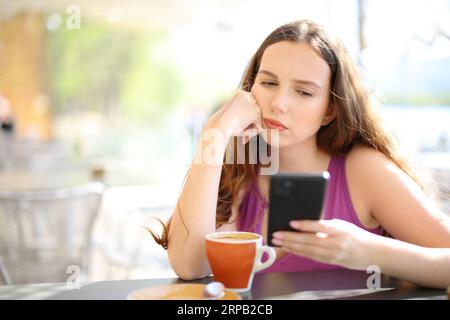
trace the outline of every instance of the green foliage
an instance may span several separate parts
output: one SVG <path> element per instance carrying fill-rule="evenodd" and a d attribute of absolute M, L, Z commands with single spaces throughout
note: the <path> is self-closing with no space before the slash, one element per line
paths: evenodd
<path fill-rule="evenodd" d="M 70 30 L 62 26 L 55 31 L 49 32 L 48 37 L 50 76 L 50 90 L 55 113 L 60 113 L 90 111 L 96 111 L 108 116 L 120 114 L 153 122 L 159 120 L 178 103 L 183 91 L 182 80 L 172 57 L 168 53 L 163 55 L 167 37 L 163 32 L 144 33 L 104 23 L 95 23 L 83 19 L 81 28 Z"/>
<path fill-rule="evenodd" d="M 180 74 L 170 54 L 166 49 L 164 39 L 155 39 L 149 44 L 144 41 L 135 41 L 128 73 L 124 77 L 125 79 L 121 99 L 121 103 L 128 111 L 130 115 L 138 117 L 144 117 L 152 122 L 163 116 L 168 114 L 176 106 L 184 92 L 183 82 Z"/>

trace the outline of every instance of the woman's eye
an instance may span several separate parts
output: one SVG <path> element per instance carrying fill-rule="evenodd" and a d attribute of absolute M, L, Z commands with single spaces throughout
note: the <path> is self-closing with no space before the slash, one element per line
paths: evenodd
<path fill-rule="evenodd" d="M 266 86 L 273 86 L 277 84 L 275 82 L 267 81 L 261 81 L 261 83 L 259 84 Z"/>
<path fill-rule="evenodd" d="M 311 97 L 314 96 L 310 93 L 306 91 L 301 90 L 297 90 L 297 92 L 302 96 L 307 97 Z"/>

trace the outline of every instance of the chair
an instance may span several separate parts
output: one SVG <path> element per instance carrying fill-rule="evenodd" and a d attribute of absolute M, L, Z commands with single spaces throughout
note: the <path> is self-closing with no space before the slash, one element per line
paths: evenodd
<path fill-rule="evenodd" d="M 11 285 L 12 283 L 8 272 L 5 265 L 4 264 L 1 255 L 0 257 L 0 285 Z"/>
<path fill-rule="evenodd" d="M 68 266 L 79 266 L 81 281 L 89 272 L 89 256 L 91 249 L 91 236 L 94 223 L 98 214 L 104 189 L 103 184 L 96 182 L 89 183 L 72 187 L 49 190 L 17 191 L 0 191 L 0 253 L 3 258 L 4 265 L 9 272 L 12 283 L 17 284 L 48 282 L 64 282 L 70 277 Z"/>
<path fill-rule="evenodd" d="M 0 154 L 0 169 L 11 171 L 13 170 L 40 171 L 53 170 L 60 167 L 66 168 L 69 163 L 72 167 L 76 164 L 74 160 L 74 153 L 69 145 L 59 142 L 51 142 L 47 143 L 35 141 L 20 140 L 4 141 L 0 140 L 0 148 L 2 151 Z"/>
<path fill-rule="evenodd" d="M 106 271 L 107 279 L 159 278 L 160 277 L 171 277 L 175 275 L 170 266 L 165 250 L 155 243 L 145 227 L 160 228 L 160 224 L 155 218 L 165 221 L 173 210 L 173 205 L 161 205 L 152 207 L 137 207 L 128 211 L 115 223 L 106 228 L 106 234 L 103 238 L 103 242 L 100 246 L 101 254 L 106 264 Z"/>
<path fill-rule="evenodd" d="M 433 168 L 430 170 L 433 183 L 434 191 L 438 204 L 443 212 L 447 214 L 450 218 L 450 168 Z"/>

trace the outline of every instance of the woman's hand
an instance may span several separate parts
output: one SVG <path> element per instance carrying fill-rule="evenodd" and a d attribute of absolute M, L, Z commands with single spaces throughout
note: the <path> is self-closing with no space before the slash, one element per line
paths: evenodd
<path fill-rule="evenodd" d="M 280 231 L 274 233 L 273 243 L 282 247 L 285 251 L 325 263 L 340 265 L 347 268 L 360 270 L 364 270 L 370 265 L 372 260 L 371 249 L 376 243 L 377 236 L 353 224 L 343 220 L 335 219 L 315 221 L 311 220 L 291 221 L 291 227 L 299 231 Z"/>
<path fill-rule="evenodd" d="M 230 132 L 231 136 L 235 136 L 242 135 L 244 144 L 249 141 L 252 137 L 258 135 L 261 128 L 262 121 L 261 108 L 257 103 L 253 94 L 253 93 L 241 90 L 238 90 L 232 98 L 212 116 L 208 121 L 213 123 L 221 128 Z"/>

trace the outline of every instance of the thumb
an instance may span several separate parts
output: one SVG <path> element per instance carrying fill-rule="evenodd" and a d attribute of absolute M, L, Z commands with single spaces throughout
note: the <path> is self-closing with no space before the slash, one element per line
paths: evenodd
<path fill-rule="evenodd" d="M 295 229 L 300 231 L 309 232 L 325 232 L 325 233 L 329 234 L 333 233 L 334 229 L 332 225 L 330 225 L 329 221 L 325 220 L 297 220 L 295 221 L 291 221 L 290 225 Z"/>

